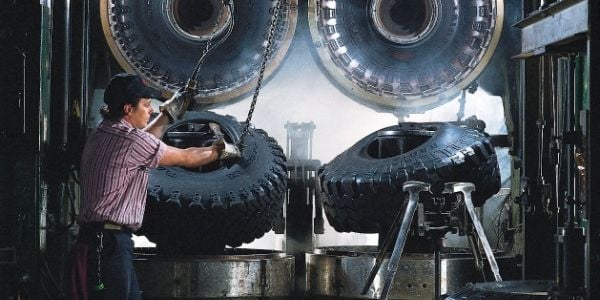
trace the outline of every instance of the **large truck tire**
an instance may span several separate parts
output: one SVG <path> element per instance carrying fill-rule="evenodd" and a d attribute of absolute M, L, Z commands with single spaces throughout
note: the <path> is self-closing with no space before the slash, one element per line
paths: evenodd
<path fill-rule="evenodd" d="M 472 195 L 475 206 L 481 206 L 491 196 L 498 192 L 500 187 L 500 173 L 495 151 L 487 134 L 468 128 L 458 127 L 448 123 L 403 123 L 373 132 L 325 165 L 319 171 L 319 188 L 328 220 L 335 230 L 342 232 L 379 233 L 386 231 L 403 204 L 405 195 L 402 190 L 402 184 L 408 180 L 416 180 L 431 183 L 434 196 L 441 196 L 445 183 L 462 181 L 475 183 L 476 190 Z"/>
<path fill-rule="evenodd" d="M 216 163 L 203 167 L 199 170 L 192 170 L 179 167 L 160 167 L 150 171 L 146 209 L 142 228 L 142 232 L 151 241 L 156 243 L 159 250 L 164 253 L 221 253 L 225 246 L 237 247 L 244 243 L 248 243 L 270 231 L 274 222 L 281 214 L 286 184 L 286 160 L 282 148 L 261 129 L 250 129 L 249 135 L 245 137 L 241 160 L 226 166 Z M 188 112 L 181 120 L 171 125 L 163 139 L 168 144 L 181 148 L 210 145 L 214 140 L 214 136 L 208 128 L 208 123 L 212 122 L 220 124 L 228 142 L 237 143 L 243 130 L 243 126 L 232 117 L 218 115 L 210 112 Z"/>

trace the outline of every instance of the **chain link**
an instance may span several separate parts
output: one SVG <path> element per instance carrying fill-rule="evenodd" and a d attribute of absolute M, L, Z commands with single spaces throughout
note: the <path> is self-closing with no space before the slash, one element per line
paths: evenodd
<path fill-rule="evenodd" d="M 271 53 L 273 42 L 278 21 L 279 17 L 279 13 L 282 5 L 282 0 L 277 0 L 274 10 L 273 15 L 271 22 L 266 46 L 263 52 L 263 56 L 256 87 L 254 92 L 253 97 L 247 117 L 243 131 L 237 144 L 238 148 L 243 149 L 243 142 L 244 138 L 248 135 L 249 131 L 250 124 L 260 91 L 266 67 L 267 62 Z"/>
<path fill-rule="evenodd" d="M 234 12 L 233 5 L 230 1 L 226 0 L 222 2 L 229 10 L 232 19 L 228 27 L 227 33 L 225 35 L 215 46 L 211 48 L 213 39 L 218 29 L 219 22 L 219 18 L 217 16 L 213 30 L 210 35 L 206 43 L 204 50 L 195 67 L 193 72 L 185 86 L 185 92 L 195 92 L 197 88 L 197 77 L 204 63 L 206 57 L 209 53 L 211 51 L 222 43 L 230 34 L 234 26 Z"/>
<path fill-rule="evenodd" d="M 97 270 L 96 279 L 97 280 L 96 285 L 94 288 L 95 291 L 100 291 L 105 289 L 105 287 L 102 281 L 101 270 L 102 270 L 101 266 L 102 262 L 102 254 L 104 246 L 103 243 L 103 232 L 99 231 L 96 236 L 97 240 L 96 255 Z"/>
<path fill-rule="evenodd" d="M 198 73 L 199 74 L 202 67 L 204 63 L 205 58 L 209 52 L 210 47 L 212 43 L 213 38 L 217 30 L 217 26 L 216 24 L 213 30 L 206 43 L 206 46 L 194 70 L 193 74 L 188 81 L 185 87 L 186 91 L 191 90 L 195 91 L 197 86 L 196 83 Z M 217 23 L 218 25 L 218 20 Z"/>

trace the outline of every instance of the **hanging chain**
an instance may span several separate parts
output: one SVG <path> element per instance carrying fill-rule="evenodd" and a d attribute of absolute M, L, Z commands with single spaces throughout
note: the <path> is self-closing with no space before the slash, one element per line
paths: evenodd
<path fill-rule="evenodd" d="M 204 63 L 206 57 L 209 53 L 214 48 L 218 47 L 230 34 L 234 26 L 234 11 L 233 4 L 228 0 L 224 0 L 223 3 L 230 11 L 231 19 L 226 35 L 216 44 L 211 49 L 213 39 L 218 29 L 219 22 L 219 18 L 216 18 L 215 24 L 213 30 L 210 35 L 208 39 L 205 47 L 202 54 L 197 63 L 192 74 L 188 80 L 185 86 L 184 91 L 189 92 L 195 92 L 197 88 L 197 83 L 196 79 Z"/>
<path fill-rule="evenodd" d="M 102 269 L 101 264 L 102 266 L 102 254 L 104 246 L 103 243 L 103 232 L 99 231 L 96 236 L 97 240 L 96 255 L 96 284 L 94 287 L 94 291 L 100 291 L 105 289 L 105 287 L 103 283 L 101 273 Z"/>
<path fill-rule="evenodd" d="M 189 79 L 185 87 L 185 91 L 189 91 L 191 90 L 195 91 L 197 87 L 197 83 L 196 82 L 197 76 L 201 69 L 204 63 L 205 58 L 209 52 L 210 46 L 211 46 L 214 35 L 215 34 L 217 29 L 216 24 L 214 29 L 210 35 L 207 41 L 206 46 L 199 60 L 198 61 L 193 73 L 193 74 Z"/>
<path fill-rule="evenodd" d="M 243 147 L 243 142 L 244 138 L 248 135 L 249 131 L 250 124 L 260 91 L 262 85 L 262 81 L 264 76 L 267 61 L 271 53 L 275 32 L 279 17 L 279 13 L 281 8 L 282 0 L 277 0 L 274 10 L 273 15 L 271 22 L 266 46 L 263 52 L 263 56 L 256 87 L 254 92 L 253 97 L 247 117 L 244 128 L 241 135 L 237 145 L 240 149 Z"/>

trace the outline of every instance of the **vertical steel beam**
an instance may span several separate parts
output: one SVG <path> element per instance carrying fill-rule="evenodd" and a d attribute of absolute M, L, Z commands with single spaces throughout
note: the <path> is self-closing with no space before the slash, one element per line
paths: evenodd
<path fill-rule="evenodd" d="M 64 0 L 63 23 L 63 33 L 62 54 L 63 58 L 62 73 L 62 96 L 63 100 L 62 123 L 62 137 L 61 144 L 62 148 L 65 148 L 68 141 L 68 133 L 70 110 L 71 70 L 71 50 L 72 46 L 71 39 L 72 28 L 71 15 L 71 0 Z"/>
<path fill-rule="evenodd" d="M 589 24 L 587 53 L 588 57 L 588 90 L 589 116 L 587 119 L 587 128 L 584 132 L 586 137 L 588 165 L 587 167 L 588 177 L 587 200 L 587 216 L 588 222 L 587 243 L 586 284 L 588 288 L 588 298 L 591 299 L 600 295 L 600 183 L 600 143 L 597 138 L 600 137 L 600 85 L 598 84 L 600 77 L 600 2 L 593 0 L 588 1 Z M 584 108 L 588 104 L 584 102 Z"/>
<path fill-rule="evenodd" d="M 84 130 L 87 129 L 89 100 L 89 93 L 92 87 L 90 83 L 90 55 L 91 31 L 90 0 L 82 0 L 81 17 L 82 34 L 81 41 L 81 79 L 80 102 L 81 100 L 79 129 L 85 134 Z"/>

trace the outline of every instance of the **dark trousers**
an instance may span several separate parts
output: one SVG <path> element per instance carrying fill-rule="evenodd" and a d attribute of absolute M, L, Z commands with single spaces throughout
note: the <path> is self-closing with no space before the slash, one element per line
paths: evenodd
<path fill-rule="evenodd" d="M 133 255 L 134 246 L 130 231 L 107 230 L 82 226 L 77 243 L 85 244 L 87 249 L 86 253 L 87 259 L 87 290 L 89 293 L 89 299 L 122 300 L 141 300 L 141 295 L 136 274 L 133 265 L 134 253 Z M 101 239 L 102 241 L 102 250 L 97 249 Z M 100 263 L 100 270 L 98 270 L 98 260 Z"/>

